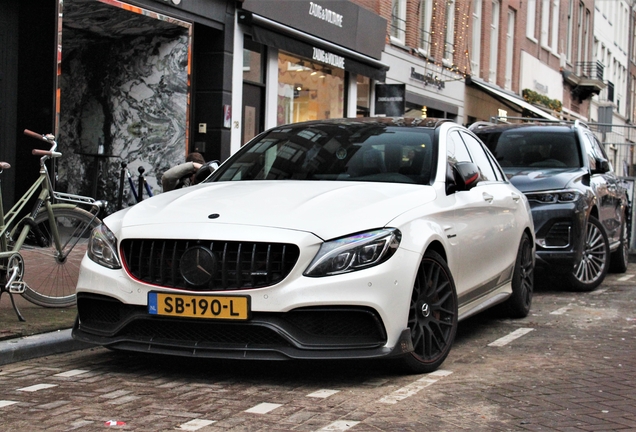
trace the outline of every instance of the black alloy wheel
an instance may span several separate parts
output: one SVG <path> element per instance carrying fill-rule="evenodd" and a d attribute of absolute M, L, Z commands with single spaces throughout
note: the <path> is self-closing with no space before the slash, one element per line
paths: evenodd
<path fill-rule="evenodd" d="M 502 305 L 505 310 L 506 315 L 512 318 L 522 318 L 527 316 L 531 307 L 534 284 L 534 257 L 532 245 L 530 238 L 527 233 L 523 233 L 519 247 L 512 279 L 512 294 Z"/>
<path fill-rule="evenodd" d="M 433 251 L 427 251 L 420 264 L 413 289 L 409 312 L 408 325 L 411 331 L 411 339 L 414 351 L 402 358 L 404 365 L 409 371 L 415 373 L 427 373 L 435 371 L 444 361 L 449 353 L 456 334 L 458 319 L 458 303 L 455 285 L 450 271 L 444 259 L 437 253 Z"/>
<path fill-rule="evenodd" d="M 575 265 L 571 273 L 568 274 L 568 281 L 572 289 L 576 291 L 591 291 L 602 283 L 608 271 L 609 265 L 609 242 L 604 229 L 601 223 L 597 218 L 590 216 L 586 225 L 586 229 L 583 249 L 580 260 Z"/>

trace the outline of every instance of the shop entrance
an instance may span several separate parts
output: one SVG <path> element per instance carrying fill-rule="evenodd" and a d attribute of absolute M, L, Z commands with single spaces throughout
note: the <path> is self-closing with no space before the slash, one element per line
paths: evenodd
<path fill-rule="evenodd" d="M 125 162 L 132 173 L 137 173 L 138 166 L 143 168 L 152 191 L 159 193 L 162 173 L 174 164 L 182 162 L 186 153 L 188 134 L 189 68 L 191 53 L 192 28 L 191 24 L 114 0 L 63 0 L 60 29 L 61 43 L 58 49 L 58 119 L 57 130 L 60 149 L 64 155 L 57 167 L 57 188 L 62 191 L 84 195 L 92 195 L 116 204 L 121 163 Z M 125 188 L 124 205 L 133 203 L 131 194 Z"/>

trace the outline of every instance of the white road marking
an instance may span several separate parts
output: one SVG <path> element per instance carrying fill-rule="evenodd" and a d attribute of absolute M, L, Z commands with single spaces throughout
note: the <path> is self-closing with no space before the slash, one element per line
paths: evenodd
<path fill-rule="evenodd" d="M 326 398 L 335 394 L 339 392 L 339 390 L 335 390 L 324 389 L 320 390 L 319 390 L 307 395 L 307 397 L 322 398 Z"/>
<path fill-rule="evenodd" d="M 344 431 L 349 429 L 360 423 L 359 421 L 338 420 L 332 423 L 321 429 L 319 430 L 322 431 Z"/>
<path fill-rule="evenodd" d="M 605 294 L 603 293 L 607 292 L 608 288 L 604 288 L 602 289 L 596 290 L 589 293 L 591 295 L 596 295 Z"/>
<path fill-rule="evenodd" d="M 23 388 L 17 389 L 17 391 L 33 392 L 37 391 L 54 387 L 58 386 L 54 384 L 37 384 L 39 385 L 35 385 Z"/>
<path fill-rule="evenodd" d="M 519 328 L 511 333 L 487 345 L 490 346 L 497 347 L 501 347 L 522 336 L 534 330 L 533 328 Z"/>
<path fill-rule="evenodd" d="M 216 421 L 207 420 L 201 419 L 194 419 L 192 420 L 180 425 L 177 430 L 195 431 L 202 428 L 212 424 L 216 422 Z"/>
<path fill-rule="evenodd" d="M 626 275 L 620 278 L 618 278 L 618 281 L 626 281 L 634 277 L 636 275 L 630 274 L 632 275 Z"/>
<path fill-rule="evenodd" d="M 62 377 L 71 377 L 87 373 L 90 371 L 86 370 L 82 370 L 76 369 L 74 370 L 69 370 L 69 371 L 56 374 L 53 376 Z"/>
<path fill-rule="evenodd" d="M 442 370 L 438 370 L 429 374 L 428 374 L 414 382 L 407 385 L 395 391 L 390 395 L 382 397 L 379 401 L 381 403 L 394 404 L 411 396 L 416 394 L 423 389 L 437 382 L 440 379 L 437 377 L 443 377 L 452 374 L 452 371 Z"/>
<path fill-rule="evenodd" d="M 560 308 L 549 313 L 552 315 L 563 315 L 571 309 L 570 307 L 564 307 Z"/>
<path fill-rule="evenodd" d="M 0 400 L 0 408 L 1 408 L 15 404 L 19 403 L 16 401 L 4 400 Z"/>
<path fill-rule="evenodd" d="M 269 403 L 262 403 L 260 404 L 255 406 L 245 411 L 246 412 L 258 414 L 264 414 L 269 412 L 283 405 L 279 404 Z"/>

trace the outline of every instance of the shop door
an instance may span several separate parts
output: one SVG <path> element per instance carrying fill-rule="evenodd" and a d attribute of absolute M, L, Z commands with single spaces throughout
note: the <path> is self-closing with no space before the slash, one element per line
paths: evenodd
<path fill-rule="evenodd" d="M 264 86 L 255 84 L 244 82 L 243 87 L 243 96 L 242 113 L 243 117 L 242 128 L 242 135 L 241 144 L 243 145 L 259 133 L 263 131 L 264 124 L 263 117 Z"/>

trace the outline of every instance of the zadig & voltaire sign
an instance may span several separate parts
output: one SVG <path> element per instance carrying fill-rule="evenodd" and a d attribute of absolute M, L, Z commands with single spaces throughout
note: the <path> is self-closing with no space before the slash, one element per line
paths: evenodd
<path fill-rule="evenodd" d="M 341 69 L 345 69 L 345 58 L 341 56 L 325 51 L 319 48 L 313 47 L 313 59 L 318 61 Z"/>
<path fill-rule="evenodd" d="M 324 8 L 320 5 L 314 2 L 310 2 L 309 11 L 309 15 L 313 16 L 317 18 L 342 28 L 343 22 L 343 15 L 337 13 L 326 8 Z"/>

